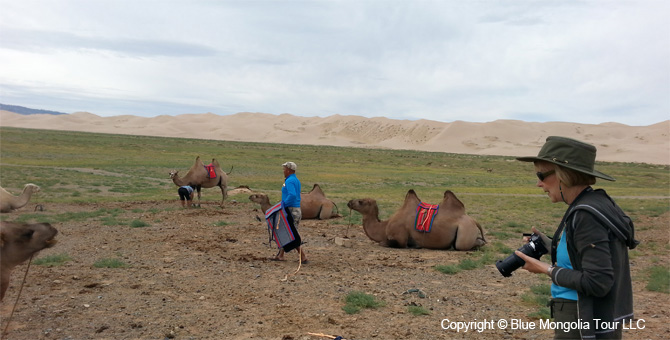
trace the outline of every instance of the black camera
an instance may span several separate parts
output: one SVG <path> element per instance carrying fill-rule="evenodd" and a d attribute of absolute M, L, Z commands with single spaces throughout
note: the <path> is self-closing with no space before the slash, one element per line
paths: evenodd
<path fill-rule="evenodd" d="M 520 251 L 524 254 L 533 258 L 538 259 L 544 254 L 548 253 L 548 249 L 545 246 L 540 235 L 534 233 L 530 235 L 530 241 L 518 249 Z M 504 277 L 508 277 L 512 275 L 512 272 L 523 266 L 526 263 L 520 257 L 513 253 L 504 260 L 499 260 L 496 262 L 496 266 L 499 271 Z"/>

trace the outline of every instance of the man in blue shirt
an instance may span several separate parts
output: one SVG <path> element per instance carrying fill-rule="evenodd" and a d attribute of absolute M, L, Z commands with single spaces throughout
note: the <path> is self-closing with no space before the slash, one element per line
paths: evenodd
<path fill-rule="evenodd" d="M 302 216 L 300 205 L 301 197 L 300 198 L 301 188 L 301 184 L 296 175 L 297 165 L 293 162 L 287 162 L 283 164 L 282 163 L 285 181 L 282 187 L 282 202 L 285 208 L 290 212 L 293 219 L 295 228 L 297 229 Z M 307 262 L 306 254 L 302 246 L 297 247 L 300 254 L 302 264 Z M 284 261 L 284 250 L 282 247 L 276 257 L 277 260 Z"/>

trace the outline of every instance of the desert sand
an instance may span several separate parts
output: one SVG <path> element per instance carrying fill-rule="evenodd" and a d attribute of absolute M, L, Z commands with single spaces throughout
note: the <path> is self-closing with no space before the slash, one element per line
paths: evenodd
<path fill-rule="evenodd" d="M 647 126 L 630 126 L 617 123 L 585 124 L 562 122 L 537 123 L 512 120 L 500 120 L 484 123 L 457 121 L 447 123 L 428 120 L 395 120 L 381 117 L 369 118 L 358 116 L 301 117 L 288 114 L 277 115 L 246 112 L 223 116 L 210 113 L 172 116 L 142 117 L 129 115 L 105 117 L 85 112 L 62 115 L 37 114 L 33 115 L 22 115 L 6 111 L 0 111 L 0 126 L 120 134 L 237 141 L 400 149 L 481 155 L 523 156 L 536 155 L 547 136 L 558 135 L 578 139 L 597 146 L 597 160 L 611 162 L 631 162 L 670 165 L 670 120 Z"/>

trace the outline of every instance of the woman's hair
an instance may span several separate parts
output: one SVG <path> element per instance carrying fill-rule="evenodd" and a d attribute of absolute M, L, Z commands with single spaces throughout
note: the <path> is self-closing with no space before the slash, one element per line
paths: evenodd
<path fill-rule="evenodd" d="M 585 174 L 571 169 L 562 167 L 553 163 L 548 162 L 537 161 L 535 164 L 537 170 L 540 164 L 545 164 L 549 168 L 555 170 L 555 174 L 561 183 L 562 183 L 567 187 L 571 187 L 579 185 L 592 185 L 596 183 L 596 177 L 592 175 Z"/>

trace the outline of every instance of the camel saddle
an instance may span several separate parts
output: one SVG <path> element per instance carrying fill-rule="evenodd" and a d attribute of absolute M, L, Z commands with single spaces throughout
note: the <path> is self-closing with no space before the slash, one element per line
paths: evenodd
<path fill-rule="evenodd" d="M 415 222 L 415 229 L 418 231 L 427 233 L 431 231 L 434 219 L 437 214 L 439 209 L 439 205 L 434 205 L 421 202 L 417 206 L 417 212 Z"/>
<path fill-rule="evenodd" d="M 209 164 L 204 166 L 206 171 L 207 171 L 208 177 L 209 178 L 216 178 L 217 176 L 215 167 L 213 164 Z"/>

